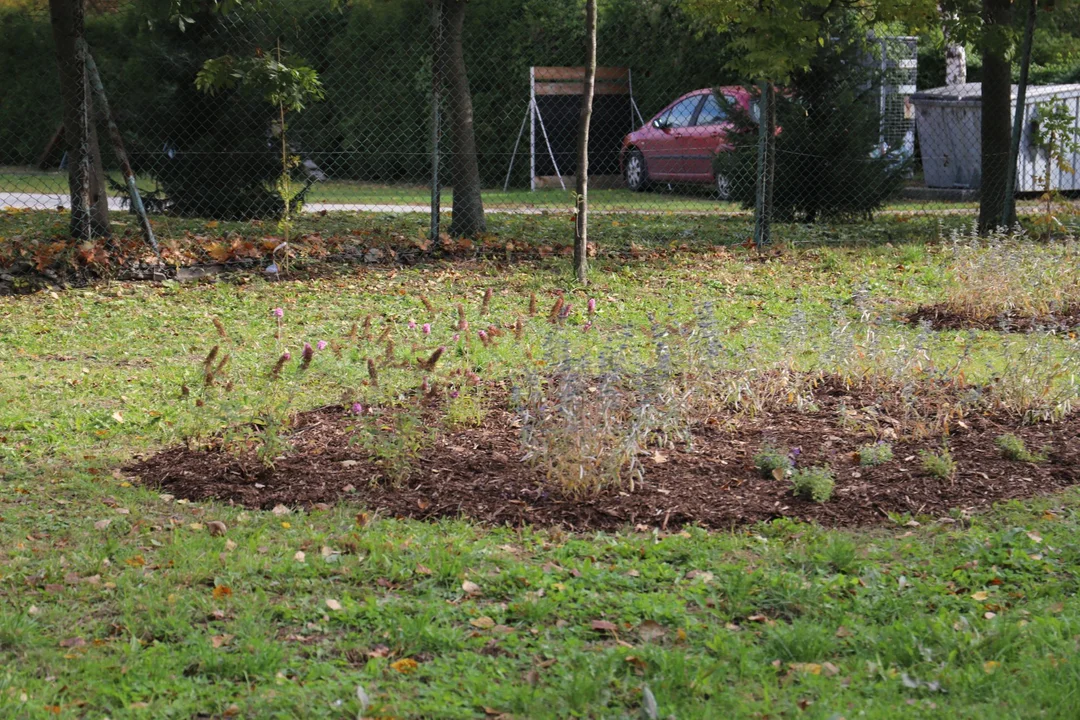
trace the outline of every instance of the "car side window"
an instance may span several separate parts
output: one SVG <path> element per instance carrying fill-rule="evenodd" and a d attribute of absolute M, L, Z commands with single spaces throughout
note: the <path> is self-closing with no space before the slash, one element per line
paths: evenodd
<path fill-rule="evenodd" d="M 699 112 L 695 125 L 702 126 L 713 125 L 723 123 L 726 119 L 726 113 L 714 94 L 708 94 Z"/>
<path fill-rule="evenodd" d="M 681 101 L 671 108 L 670 112 L 665 115 L 668 122 L 668 127 L 675 128 L 684 128 L 690 126 L 694 116 L 694 112 L 701 100 L 701 96 L 699 95 Z"/>

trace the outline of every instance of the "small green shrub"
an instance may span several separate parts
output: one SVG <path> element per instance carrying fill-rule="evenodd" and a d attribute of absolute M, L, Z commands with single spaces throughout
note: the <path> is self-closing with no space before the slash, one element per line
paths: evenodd
<path fill-rule="evenodd" d="M 464 427 L 480 427 L 486 419 L 488 412 L 483 396 L 479 390 L 465 390 L 456 394 L 452 394 L 447 402 L 445 410 L 445 422 L 452 429 Z"/>
<path fill-rule="evenodd" d="M 858 454 L 860 465 L 868 467 L 880 465 L 888 462 L 893 459 L 893 450 L 891 444 L 884 442 L 877 443 L 863 446 L 858 449 Z"/>
<path fill-rule="evenodd" d="M 823 465 L 795 470 L 792 476 L 794 494 L 798 497 L 820 503 L 826 502 L 831 498 L 835 483 L 832 472 Z"/>
<path fill-rule="evenodd" d="M 996 438 L 995 443 L 1001 451 L 1003 456 L 1009 460 L 1034 463 L 1043 462 L 1048 458 L 1045 452 L 1033 453 L 1027 449 L 1023 439 L 1013 434 L 1005 434 Z"/>
<path fill-rule="evenodd" d="M 920 456 L 922 464 L 922 469 L 928 474 L 941 479 L 948 479 L 953 476 L 957 468 L 956 462 L 954 461 L 948 448 L 944 448 L 939 453 L 935 453 L 924 450 L 920 452 Z"/>
<path fill-rule="evenodd" d="M 767 479 L 781 479 L 794 467 L 788 451 L 777 448 L 771 445 L 765 445 L 754 457 L 755 466 L 763 477 Z"/>

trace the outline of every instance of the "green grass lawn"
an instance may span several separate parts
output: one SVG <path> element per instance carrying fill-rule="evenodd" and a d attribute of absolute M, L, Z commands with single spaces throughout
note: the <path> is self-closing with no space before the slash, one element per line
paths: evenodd
<path fill-rule="evenodd" d="M 1077 654 L 1080 493 L 1007 504 L 986 514 L 895 518 L 874 529 L 834 530 L 782 521 L 711 533 L 695 528 L 573 535 L 546 529 L 492 529 L 460 521 L 433 523 L 357 517 L 364 509 L 351 504 L 286 513 L 182 502 L 146 488 L 117 468 L 133 456 L 233 428 L 271 404 L 284 413 L 335 403 L 366 376 L 359 358 L 319 355 L 306 375 L 293 372 L 272 398 L 264 375 L 283 349 L 342 336 L 368 312 L 386 319 L 403 339 L 408 319 L 422 320 L 421 293 L 438 308 L 432 335 L 449 345 L 458 301 L 474 308 L 485 288 L 493 288 L 492 315 L 512 319 L 533 291 L 546 301 L 562 289 L 580 314 L 589 296 L 600 300 L 595 329 L 554 335 L 582 353 L 632 352 L 621 329 L 692 317 L 708 304 L 733 354 L 755 361 L 826 362 L 811 350 L 872 311 L 872 329 L 897 353 L 964 359 L 973 378 L 1000 365 L 1010 349 L 1036 343 L 1063 358 L 1077 349 L 1067 337 L 1005 337 L 995 332 L 922 332 L 895 321 L 898 312 L 942 298 L 951 285 L 948 248 L 934 244 L 877 243 L 866 247 L 797 247 L 765 261 L 739 250 L 676 256 L 649 264 L 633 259 L 597 258 L 588 292 L 569 284 L 569 264 L 561 260 L 504 266 L 485 261 L 413 267 L 344 270 L 316 280 L 269 283 L 255 277 L 196 285 L 109 283 L 0 301 L 0 717 L 515 718 L 1071 718 L 1080 681 Z M 516 377 L 524 348 L 539 349 L 539 338 L 521 345 L 474 346 L 457 358 L 492 382 Z M 218 342 L 232 352 L 233 391 L 202 387 L 202 358 Z M 385 374 L 380 392 L 392 398 L 413 381 L 404 372 Z M 549 323 L 538 317 L 529 332 L 547 337 Z M 269 310 L 284 307 L 281 339 Z M 502 230 L 525 234 L 548 226 L 528 224 Z M 212 521 L 228 526 L 223 536 L 207 532 Z"/>
<path fill-rule="evenodd" d="M 742 211 L 737 203 L 721 202 L 710 196 L 707 188 L 659 185 L 647 193 L 635 193 L 623 188 L 593 188 L 589 193 L 591 205 L 596 211 L 730 213 Z M 430 187 L 414 185 L 387 185 L 341 180 L 331 180 L 315 184 L 308 195 L 308 203 L 353 204 L 393 207 L 430 205 Z M 492 210 L 509 209 L 535 209 L 572 211 L 574 187 L 535 190 L 491 188 L 483 191 L 485 207 Z M 20 167 L 0 167 L 0 192 L 64 194 L 68 192 L 66 174 L 59 171 L 43 171 Z M 883 211 L 887 213 L 908 213 L 956 211 L 971 211 L 978 208 L 977 202 L 951 202 L 924 200 L 898 199 L 887 204 Z M 440 203 L 448 210 L 452 204 L 453 188 L 443 188 Z M 1021 207 L 1034 208 L 1038 205 L 1031 200 L 1021 201 Z M 153 187 L 152 181 L 141 181 L 140 187 Z M 119 184 L 123 180 L 117 173 L 112 178 Z"/>

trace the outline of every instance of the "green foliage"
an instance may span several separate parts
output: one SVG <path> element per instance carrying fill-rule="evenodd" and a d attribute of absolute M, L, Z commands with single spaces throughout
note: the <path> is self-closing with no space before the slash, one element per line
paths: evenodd
<path fill-rule="evenodd" d="M 831 44 L 835 25 L 857 18 L 863 28 L 869 28 L 873 23 L 903 20 L 913 29 L 939 18 L 936 3 L 931 0 L 904 2 L 900 0 L 880 0 L 868 2 L 857 0 L 688 0 L 688 10 L 709 27 L 733 30 L 731 45 L 734 51 L 728 65 L 747 78 L 786 84 L 799 73 L 807 71 L 813 65 L 819 48 Z"/>
<path fill-rule="evenodd" d="M 792 469 L 793 464 L 788 451 L 766 444 L 753 458 L 755 466 L 763 478 L 770 479 L 778 479 L 777 474 L 783 477 Z"/>
<path fill-rule="evenodd" d="M 1032 118 L 1033 127 L 1032 144 L 1044 151 L 1051 166 L 1063 174 L 1071 174 L 1075 171 L 1070 162 L 1073 155 L 1080 152 L 1080 132 L 1077 128 L 1077 119 L 1065 103 L 1055 98 L 1051 101 L 1036 104 Z"/>
<path fill-rule="evenodd" d="M 776 93 L 777 122 L 774 217 L 783 220 L 833 220 L 865 217 L 883 205 L 901 187 L 910 162 L 895 149 L 883 151 L 880 145 L 880 114 L 874 74 L 863 61 L 869 51 L 857 24 L 833 28 L 835 32 L 824 45 L 815 45 L 806 69 L 793 71 L 787 92 Z M 728 135 L 734 149 L 718 153 L 714 162 L 715 171 L 730 181 L 732 199 L 749 208 L 755 206 L 758 144 L 757 121 L 740 107 L 726 103 L 737 131 Z"/>
<path fill-rule="evenodd" d="M 1047 454 L 1043 452 L 1038 453 L 1034 453 L 1029 450 L 1022 438 L 1010 433 L 1011 434 L 1004 434 L 996 438 L 995 443 L 1000 450 L 1005 458 L 1016 461 L 1034 463 L 1044 462 L 1047 458 Z"/>
<path fill-rule="evenodd" d="M 228 55 L 207 60 L 196 76 L 195 81 L 197 89 L 214 94 L 222 90 L 240 87 L 253 89 L 264 97 L 267 102 L 276 107 L 281 106 L 295 112 L 304 110 L 306 101 L 324 99 L 325 93 L 317 74 L 312 68 L 305 66 L 291 66 L 264 53 L 259 52 L 254 57 L 238 58 Z"/>
<path fill-rule="evenodd" d="M 391 484 L 399 486 L 407 481 L 421 453 L 433 441 L 433 432 L 424 422 L 416 408 L 408 408 L 394 413 L 393 418 L 364 419 L 358 428 L 354 440 L 356 444 L 377 461 Z"/>
<path fill-rule="evenodd" d="M 948 447 L 944 447 L 941 451 L 937 453 L 925 450 L 920 451 L 919 455 L 923 471 L 930 475 L 944 480 L 952 478 L 956 471 L 957 465 L 952 456 Z"/>
<path fill-rule="evenodd" d="M 816 466 L 796 469 L 792 474 L 791 479 L 794 493 L 797 497 L 819 503 L 824 503 L 831 499 L 835 483 L 831 470 L 825 466 Z"/>
<path fill-rule="evenodd" d="M 864 445 L 858 449 L 858 457 L 861 466 L 877 466 L 888 462 L 893 459 L 893 450 L 891 445 L 886 442 L 879 442 L 874 444 Z"/>

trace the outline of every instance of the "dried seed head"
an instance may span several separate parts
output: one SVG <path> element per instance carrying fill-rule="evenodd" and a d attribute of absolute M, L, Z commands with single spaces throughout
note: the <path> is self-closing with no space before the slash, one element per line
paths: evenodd
<path fill-rule="evenodd" d="M 524 332 L 524 324 L 522 316 L 518 316 L 515 322 L 514 329 L 515 340 L 521 340 L 523 336 Z"/>
<path fill-rule="evenodd" d="M 549 319 L 553 322 L 557 321 L 564 304 L 564 300 L 562 296 L 559 296 L 556 300 L 551 309 L 549 315 Z"/>
<path fill-rule="evenodd" d="M 223 324 L 218 318 L 214 317 L 212 321 L 220 337 L 224 339 L 228 337 Z"/>
<path fill-rule="evenodd" d="M 481 306 L 480 312 L 481 316 L 485 315 L 488 311 L 490 307 L 490 303 L 493 295 L 493 292 L 491 288 L 487 288 L 483 296 Z"/>
<path fill-rule="evenodd" d="M 439 346 L 427 360 L 421 363 L 422 368 L 429 371 L 432 371 L 446 349 L 445 346 Z"/>
<path fill-rule="evenodd" d="M 288 352 L 284 352 L 279 358 L 271 372 L 271 376 L 274 378 L 278 377 L 285 364 L 291 359 L 291 354 Z"/>
<path fill-rule="evenodd" d="M 203 364 L 205 368 L 209 369 L 211 365 L 216 358 L 219 351 L 219 346 L 215 344 L 204 359 Z"/>
<path fill-rule="evenodd" d="M 421 294 L 420 299 L 426 310 L 433 315 L 437 313 L 436 309 L 430 301 L 425 295 Z"/>
<path fill-rule="evenodd" d="M 389 337 L 392 330 L 392 326 L 388 323 L 379 337 L 378 340 L 380 344 L 385 342 Z"/>
<path fill-rule="evenodd" d="M 463 304 L 458 303 L 456 307 L 459 321 L 460 322 L 465 320 L 465 310 Z"/>
<path fill-rule="evenodd" d="M 537 298 L 535 292 L 530 293 L 529 310 L 529 315 L 532 316 L 536 314 L 538 309 L 537 306 Z"/>
<path fill-rule="evenodd" d="M 372 385 L 376 387 L 378 386 L 378 375 L 376 365 L 373 359 L 368 358 L 367 362 L 367 366 L 369 378 Z"/>
<path fill-rule="evenodd" d="M 358 335 L 358 325 L 354 322 L 351 327 L 350 331 L 347 336 L 348 340 L 352 341 L 356 339 Z"/>
<path fill-rule="evenodd" d="M 364 338 L 370 342 L 371 338 L 372 316 L 369 314 L 364 318 L 362 327 L 364 332 Z"/>
<path fill-rule="evenodd" d="M 392 360 L 395 355 L 395 344 L 393 338 L 387 340 L 385 350 L 385 358 L 388 360 Z"/>

